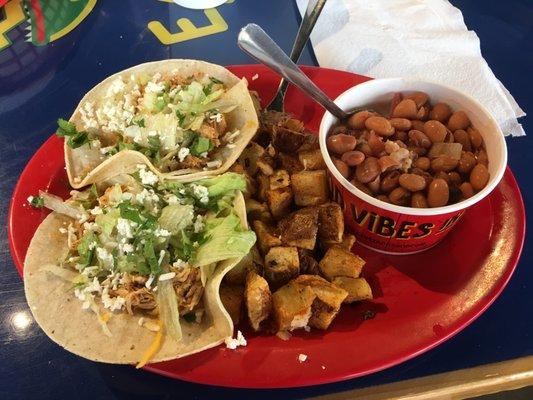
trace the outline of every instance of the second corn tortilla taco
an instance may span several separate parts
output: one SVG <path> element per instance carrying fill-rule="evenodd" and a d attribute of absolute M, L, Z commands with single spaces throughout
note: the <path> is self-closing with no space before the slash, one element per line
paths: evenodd
<path fill-rule="evenodd" d="M 148 187 L 123 178 L 80 192 L 75 192 L 70 200 L 63 202 L 60 198 L 42 193 L 45 206 L 55 210 L 41 223 L 30 244 L 24 265 L 24 284 L 27 301 L 36 321 L 49 337 L 70 352 L 95 361 L 114 363 L 140 363 L 161 361 L 182 357 L 217 345 L 233 335 L 233 324 L 220 299 L 219 286 L 224 276 L 249 251 L 256 237 L 247 227 L 244 199 L 240 191 L 246 184 L 241 176 L 228 173 L 217 177 L 206 179 L 187 185 L 176 183 Z"/>
<path fill-rule="evenodd" d="M 222 66 L 195 60 L 174 59 L 147 63 L 130 68 L 108 77 L 88 92 L 80 102 L 69 121 L 61 121 L 57 134 L 66 138 L 64 148 L 67 173 L 71 186 L 78 188 L 103 180 L 120 173 L 129 173 L 139 164 L 143 164 L 160 177 L 186 182 L 223 173 L 233 164 L 254 135 L 258 127 L 257 115 L 245 79 L 241 80 Z"/>

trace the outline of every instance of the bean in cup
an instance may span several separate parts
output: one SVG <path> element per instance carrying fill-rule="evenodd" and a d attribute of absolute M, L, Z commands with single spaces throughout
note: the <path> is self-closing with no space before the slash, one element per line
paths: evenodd
<path fill-rule="evenodd" d="M 327 149 L 340 173 L 357 188 L 378 199 L 392 204 L 417 208 L 440 207 L 456 203 L 469 198 L 484 188 L 489 180 L 488 160 L 482 135 L 472 124 L 467 114 L 462 110 L 454 110 L 444 102 L 431 103 L 429 96 L 423 92 L 413 92 L 409 94 L 395 93 L 391 101 L 389 115 L 383 115 L 371 110 L 359 111 L 331 128 L 326 141 Z"/>

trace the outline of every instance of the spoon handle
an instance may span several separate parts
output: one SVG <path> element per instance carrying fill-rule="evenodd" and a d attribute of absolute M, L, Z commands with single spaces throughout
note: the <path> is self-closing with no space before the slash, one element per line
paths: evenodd
<path fill-rule="evenodd" d="M 319 16 L 327 0 L 309 0 L 306 10 L 304 14 L 291 51 L 290 58 L 294 63 L 297 63 L 314 27 Z M 283 111 L 283 107 L 284 99 L 288 85 L 288 81 L 283 78 L 280 81 L 276 95 L 267 107 L 269 109 L 279 111 Z"/>
<path fill-rule="evenodd" d="M 327 110 L 338 118 L 343 119 L 349 116 L 332 101 L 316 86 L 260 27 L 255 24 L 249 24 L 240 30 L 238 37 L 238 44 L 241 49 L 253 58 L 274 70 L 303 91 Z"/>

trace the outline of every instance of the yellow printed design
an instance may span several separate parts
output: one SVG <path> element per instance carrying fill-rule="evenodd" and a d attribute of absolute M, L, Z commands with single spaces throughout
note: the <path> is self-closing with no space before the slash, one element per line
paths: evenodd
<path fill-rule="evenodd" d="M 182 42 L 226 31 L 229 28 L 226 22 L 217 10 L 213 8 L 214 9 L 207 9 L 203 11 L 211 24 L 206 26 L 196 27 L 188 18 L 181 18 L 176 21 L 177 26 L 180 28 L 181 32 L 171 33 L 168 29 L 164 27 L 162 23 L 158 21 L 151 21 L 148 23 L 148 27 L 160 41 L 163 44 L 168 45 Z M 174 2 L 171 0 L 159 0 L 165 2 L 170 3 Z M 225 3 L 229 4 L 234 2 L 234 0 L 230 0 Z"/>
<path fill-rule="evenodd" d="M 7 36 L 7 33 L 25 20 L 25 17 L 21 2 L 18 0 L 11 0 L 5 4 L 3 8 L 3 12 L 5 17 L 2 21 L 0 18 L 0 51 L 7 47 L 11 44 Z M 0 16 L 2 12 L 0 8 Z"/>

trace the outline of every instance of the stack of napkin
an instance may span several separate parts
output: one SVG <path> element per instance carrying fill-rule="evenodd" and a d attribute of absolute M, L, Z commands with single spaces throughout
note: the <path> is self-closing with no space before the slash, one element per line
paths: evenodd
<path fill-rule="evenodd" d="M 525 115 L 510 93 L 495 76 L 481 54 L 479 39 L 475 32 L 467 30 L 461 11 L 445 0 L 328 0 L 311 35 L 311 41 L 318 61 L 321 66 L 344 70 L 377 78 L 402 77 L 433 81 L 453 87 L 471 95 L 483 104 L 499 123 L 505 135 L 520 136 L 526 134 L 516 119 Z M 308 0 L 296 0 L 301 14 L 305 12 Z"/>

